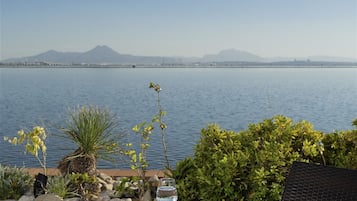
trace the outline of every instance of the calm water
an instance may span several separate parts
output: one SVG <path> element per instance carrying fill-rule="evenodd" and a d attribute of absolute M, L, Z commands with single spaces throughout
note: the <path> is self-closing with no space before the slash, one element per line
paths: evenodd
<path fill-rule="evenodd" d="M 267 69 L 262 68 L 246 69 L 238 68 L 232 69 L 79 69 L 0 69 L 0 135 L 14 136 L 19 129 L 30 128 L 38 124 L 51 128 L 51 135 L 59 131 L 53 128 L 64 126 L 64 122 L 68 117 L 68 109 L 83 105 L 97 105 L 106 107 L 118 116 L 120 123 L 119 132 L 127 134 L 123 141 L 134 141 L 138 138 L 130 130 L 135 124 L 145 121 L 150 121 L 152 116 L 157 112 L 155 92 L 147 88 L 149 82 L 161 83 L 163 90 L 160 94 L 163 108 L 167 111 L 166 121 L 168 128 L 166 132 L 169 150 L 169 154 L 173 164 L 187 156 L 191 156 L 195 145 L 199 139 L 201 129 L 214 122 L 220 124 L 222 128 L 238 131 L 246 129 L 249 123 L 256 123 L 277 114 L 283 114 L 297 121 L 305 119 L 311 122 L 317 130 L 328 132 L 335 130 L 352 129 L 351 123 L 357 116 L 357 69 L 298 69 L 294 68 L 286 69 L 279 68 Z M 15 165 L 38 166 L 37 161 L 28 156 L 23 155 L 22 147 L 16 147 L 5 143 L 0 139 L 0 163 Z M 75 148 L 69 143 L 52 135 L 48 138 L 48 162 L 50 167 L 55 167 L 59 159 Z M 151 168 L 162 168 L 160 133 L 156 133 L 153 137 L 149 153 Z M 100 168 L 126 167 L 121 159 L 117 164 L 100 162 Z"/>

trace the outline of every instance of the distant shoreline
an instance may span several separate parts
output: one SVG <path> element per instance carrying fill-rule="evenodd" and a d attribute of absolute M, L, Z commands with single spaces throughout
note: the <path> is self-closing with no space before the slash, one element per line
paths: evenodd
<path fill-rule="evenodd" d="M 116 68 L 135 69 L 137 68 L 142 69 L 146 69 L 155 68 L 153 69 L 161 68 L 165 69 L 176 68 L 185 68 L 200 69 L 205 68 L 210 69 L 239 68 L 248 68 L 246 69 L 253 68 L 357 68 L 357 64 L 351 64 L 321 65 L 280 65 L 276 64 L 266 65 L 163 65 L 107 65 L 94 65 L 96 64 L 88 65 L 8 65 L 0 64 L 0 68 L 44 68 L 49 69 L 72 68 L 96 68 L 101 69 L 99 68 L 105 69 Z"/>
<path fill-rule="evenodd" d="M 260 62 L 241 61 L 201 62 L 174 62 L 152 63 L 85 63 L 58 63 L 45 61 L 23 62 L 0 62 L 0 68 L 134 68 L 200 68 L 357 68 L 357 62 L 349 62 L 327 61 L 296 60 L 291 61 Z"/>

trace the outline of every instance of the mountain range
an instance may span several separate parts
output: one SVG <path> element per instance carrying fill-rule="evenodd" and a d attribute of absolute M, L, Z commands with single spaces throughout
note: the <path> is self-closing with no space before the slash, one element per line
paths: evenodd
<path fill-rule="evenodd" d="M 34 62 L 41 62 L 65 64 L 152 64 L 175 63 L 205 62 L 273 62 L 284 61 L 305 60 L 331 62 L 356 62 L 356 60 L 350 58 L 317 56 L 313 57 L 299 58 L 286 58 L 282 57 L 270 58 L 266 58 L 244 51 L 233 49 L 229 49 L 223 50 L 216 54 L 211 54 L 200 57 L 169 57 L 147 56 L 137 56 L 126 54 L 120 54 L 108 46 L 102 45 L 85 52 L 60 52 L 52 50 L 33 56 L 3 60 L 2 63 L 8 63 L 25 62 L 29 63 Z"/>

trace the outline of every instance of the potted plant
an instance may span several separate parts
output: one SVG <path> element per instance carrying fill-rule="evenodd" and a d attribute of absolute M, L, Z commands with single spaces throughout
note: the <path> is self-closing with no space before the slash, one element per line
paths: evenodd
<path fill-rule="evenodd" d="M 69 139 L 77 145 L 77 149 L 62 159 L 59 163 L 58 168 L 62 174 L 66 175 L 74 173 L 87 174 L 91 177 L 95 177 L 97 173 L 97 159 L 111 160 L 113 155 L 114 154 L 118 153 L 119 147 L 118 141 L 122 137 L 119 135 L 113 134 L 114 129 L 116 128 L 118 124 L 116 118 L 107 110 L 91 106 L 87 107 L 83 106 L 76 111 L 70 113 L 70 118 L 67 124 L 66 128 L 62 129 L 64 138 Z M 95 195 L 99 194 L 95 182 L 87 185 L 88 190 L 91 194 Z"/>
<path fill-rule="evenodd" d="M 44 174 L 40 173 L 39 174 L 35 176 L 34 189 L 34 196 L 36 197 L 40 195 L 45 193 L 45 191 L 47 183 L 47 177 L 46 160 L 47 148 L 45 144 L 46 136 L 47 138 L 46 133 L 44 128 L 43 127 L 35 126 L 32 131 L 28 132 L 26 132 L 23 130 L 18 131 L 18 137 L 10 138 L 6 136 L 5 135 L 4 140 L 14 145 L 23 144 L 25 144 L 25 153 L 29 153 L 34 156 L 39 162 L 44 171 Z M 42 153 L 42 157 L 38 156 L 40 151 Z"/>

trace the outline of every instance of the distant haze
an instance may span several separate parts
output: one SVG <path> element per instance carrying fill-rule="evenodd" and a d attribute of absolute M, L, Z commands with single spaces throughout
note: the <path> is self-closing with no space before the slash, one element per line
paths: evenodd
<path fill-rule="evenodd" d="M 285 58 L 281 57 L 277 58 L 264 58 L 254 54 L 241 50 L 229 49 L 223 50 L 215 54 L 209 54 L 202 57 L 166 57 L 142 56 L 123 54 L 117 52 L 111 48 L 105 45 L 99 45 L 94 48 L 85 52 L 62 52 L 51 50 L 37 55 L 26 57 L 9 59 L 2 61 L 7 63 L 16 62 L 44 62 L 64 64 L 151 64 L 174 63 L 201 62 L 266 62 L 287 61 L 300 60 L 323 61 L 346 62 L 356 62 L 355 60 L 347 58 L 333 57 L 323 57 L 291 58 Z"/>

